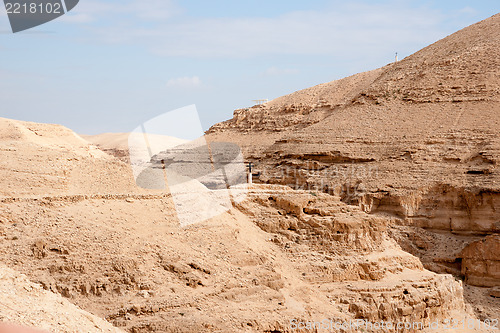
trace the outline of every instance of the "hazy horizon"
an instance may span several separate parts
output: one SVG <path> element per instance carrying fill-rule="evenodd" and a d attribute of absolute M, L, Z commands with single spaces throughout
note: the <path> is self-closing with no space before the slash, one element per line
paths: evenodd
<path fill-rule="evenodd" d="M 435 1 L 422 4 L 416 1 L 388 1 L 344 3 L 337 1 L 316 0 L 311 2 L 289 1 L 238 3 L 219 1 L 208 3 L 197 1 L 188 2 L 151 0 L 147 2 L 132 0 L 126 2 L 82 0 L 70 13 L 58 19 L 28 31 L 15 34 L 10 33 L 5 8 L 0 11 L 0 73 L 3 79 L 0 87 L 1 117 L 30 121 L 62 124 L 81 134 L 95 134 L 107 132 L 128 132 L 141 123 L 166 112 L 192 104 L 196 104 L 204 131 L 217 122 L 231 118 L 234 109 L 252 106 L 254 99 L 271 99 L 305 88 L 383 66 L 393 61 L 396 51 L 401 59 L 438 40 L 464 27 L 493 15 L 498 11 L 493 1 L 481 1 L 471 4 L 464 1 Z"/>

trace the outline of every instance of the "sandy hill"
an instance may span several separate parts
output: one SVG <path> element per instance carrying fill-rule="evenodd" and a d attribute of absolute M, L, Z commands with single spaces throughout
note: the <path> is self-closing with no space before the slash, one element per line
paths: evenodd
<path fill-rule="evenodd" d="M 226 129 L 282 131 L 289 127 L 297 126 L 301 128 L 335 114 L 337 110 L 357 104 L 383 104 L 393 101 L 403 102 L 403 105 L 423 103 L 437 103 L 475 101 L 499 101 L 500 86 L 498 71 L 500 64 L 499 46 L 500 40 L 500 13 L 487 19 L 459 31 L 435 43 L 400 61 L 369 72 L 362 73 L 302 90 L 273 100 L 263 105 L 258 105 L 251 108 L 236 110 L 233 119 L 213 126 L 211 132 L 216 132 L 220 129 Z"/>
<path fill-rule="evenodd" d="M 19 325 L 26 327 L 35 327 L 37 331 L 22 332 L 26 333 L 63 332 L 88 332 L 96 333 L 100 332 L 113 333 L 125 332 L 114 327 L 109 323 L 102 319 L 80 309 L 61 296 L 45 290 L 39 285 L 35 284 L 27 279 L 27 277 L 12 270 L 3 266 L 0 269 L 0 294 L 2 295 L 0 305 L 0 332 L 5 333 L 14 333 L 19 332 Z M 7 324 L 1 324 L 3 322 Z"/>
<path fill-rule="evenodd" d="M 9 143 L 13 145 L 18 144 L 23 144 L 63 150 L 64 148 L 69 149 L 84 156 L 104 157 L 107 156 L 99 150 L 89 146 L 87 141 L 82 138 L 69 129 L 60 125 L 29 122 L 13 120 L 4 118 L 0 118 L 0 138 L 3 145 L 8 145 Z"/>
<path fill-rule="evenodd" d="M 252 108 L 236 110 L 233 119 L 213 126 L 208 132 L 210 140 L 236 142 L 244 149 L 247 158 L 255 161 L 264 182 L 286 183 L 291 180 L 302 185 L 322 184 L 324 189 L 333 191 L 341 185 L 354 186 L 361 184 L 365 193 L 382 193 L 397 196 L 426 190 L 430 187 L 444 185 L 477 192 L 481 190 L 495 192 L 500 188 L 500 173 L 497 168 L 500 158 L 500 102 L 499 98 L 500 86 L 500 13 L 447 37 L 398 62 L 373 71 L 305 89 Z M 358 174 L 347 177 L 337 170 L 350 167 L 377 169 L 367 177 Z M 291 169 L 299 176 L 287 177 Z M 491 226 L 490 230 L 499 230 L 497 226 Z"/>
<path fill-rule="evenodd" d="M 138 153 L 133 150 L 138 148 L 134 146 L 134 140 L 141 136 L 139 135 L 130 140 L 130 133 L 102 133 L 104 134 L 92 135 L 82 135 L 80 136 L 109 154 L 114 156 L 127 163 L 130 163 L 130 154 Z M 160 146 L 164 149 L 177 146 L 187 142 L 185 140 L 165 135 L 149 134 L 147 136 L 149 144 L 152 146 Z"/>
<path fill-rule="evenodd" d="M 298 92 L 260 106 L 236 111 L 234 119 L 212 127 L 207 140 L 237 142 L 256 167 L 255 178 L 264 184 L 251 186 L 244 200 L 236 202 L 230 209 L 203 222 L 181 226 L 172 196 L 168 191 L 145 192 L 136 188 L 129 165 L 94 146 L 64 127 L 0 119 L 0 264 L 10 268 L 0 275 L 0 293 L 10 295 L 0 299 L 0 321 L 9 320 L 45 328 L 58 327 L 58 321 L 68 321 L 62 332 L 89 331 L 87 324 L 95 320 L 97 331 L 107 331 L 110 326 L 79 310 L 74 305 L 129 332 L 294 332 L 293 323 L 327 320 L 340 324 L 359 318 L 371 323 L 383 321 L 428 324 L 466 316 L 474 320 L 471 330 L 448 330 L 458 332 L 486 332 L 484 320 L 497 318 L 500 308 L 497 285 L 500 279 L 499 232 L 498 133 L 498 59 L 486 56 L 498 51 L 498 15 L 455 34 L 398 63 Z M 89 138 L 111 153 L 124 149 L 124 134 Z M 382 331 L 369 326 L 342 330 L 349 333 Z M 183 201 L 183 207 L 196 213 L 202 209 L 196 202 Z M 58 318 L 46 313 L 46 305 L 64 313 Z M 77 330 L 72 324 L 81 316 L 85 316 Z M 60 295 L 72 303 L 60 302 Z M 471 67 L 486 66 L 479 72 Z M 393 333 L 397 328 L 381 330 Z"/>
<path fill-rule="evenodd" d="M 67 195 L 109 193 L 128 193 L 137 191 L 131 172 L 130 166 L 117 160 L 88 142 L 67 128 L 60 125 L 34 123 L 0 118 L 0 152 L 2 156 L 0 160 L 0 175 L 3 181 L 0 191 L 0 196 Z"/>

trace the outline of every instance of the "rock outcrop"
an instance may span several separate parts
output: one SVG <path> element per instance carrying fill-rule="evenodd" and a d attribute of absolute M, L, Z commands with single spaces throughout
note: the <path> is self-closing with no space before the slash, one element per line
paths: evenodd
<path fill-rule="evenodd" d="M 58 331 L 118 331 L 108 323 L 131 332 L 293 332 L 293 323 L 327 321 L 343 323 L 361 320 L 369 327 L 339 329 L 338 332 L 422 332 L 431 323 L 467 317 L 483 325 L 498 308 L 495 287 L 477 293 L 474 285 L 494 287 L 499 284 L 499 224 L 500 162 L 499 77 L 500 14 L 454 34 L 397 63 L 284 96 L 264 105 L 236 111 L 234 118 L 211 128 L 206 140 L 211 144 L 220 141 L 238 143 L 247 159 L 255 164 L 255 179 L 267 184 L 231 188 L 235 191 L 247 191 L 246 198 L 232 203 L 234 207 L 203 222 L 181 226 L 171 193 L 137 188 L 123 145 L 123 133 L 103 152 L 64 127 L 0 119 L 0 263 L 16 270 L 1 270 L 0 319 Z M 150 161 L 159 168 L 169 159 L 187 163 L 193 159 L 161 153 Z M 381 322 L 403 323 L 403 327 L 372 327 L 369 323 Z M 183 203 L 183 209 L 195 212 L 201 207 L 190 201 Z M 488 331 L 476 326 L 466 332 Z M 7 308 L 3 305 L 4 295 L 10 296 Z M 47 313 L 47 301 L 56 316 Z M 75 305 L 94 315 L 75 309 Z"/>
<path fill-rule="evenodd" d="M 250 189 L 245 200 L 238 203 L 236 208 L 213 219 L 184 228 L 179 226 L 170 196 L 86 196 L 4 200 L 0 209 L 0 251 L 2 262 L 25 274 L 49 292 L 61 294 L 71 302 L 126 330 L 136 332 L 203 332 L 268 331 L 291 332 L 291 320 L 313 321 L 321 318 L 341 322 L 352 320 L 403 322 L 441 320 L 451 315 L 472 316 L 463 302 L 462 285 L 449 275 L 442 276 L 425 270 L 418 258 L 403 251 L 389 236 L 389 219 L 367 214 L 357 207 L 345 204 L 337 197 L 319 192 L 298 191 L 282 186 L 263 185 Z"/>
<path fill-rule="evenodd" d="M 478 286 L 491 287 L 500 286 L 500 235 L 491 235 L 479 241 L 474 242 L 470 244 L 461 251 L 462 263 L 461 267 L 462 273 L 465 277 L 467 283 Z"/>
<path fill-rule="evenodd" d="M 498 284 L 495 264 L 486 259 L 488 251 L 465 258 L 461 253 L 472 253 L 484 239 L 484 248 L 495 247 L 495 235 L 500 234 L 500 168 L 500 117 L 500 13 L 451 35 L 398 62 L 390 64 L 376 70 L 302 90 L 251 108 L 236 110 L 233 119 L 213 126 L 208 132 L 208 140 L 235 142 L 241 146 L 246 159 L 254 164 L 254 179 L 263 183 L 287 185 L 296 189 L 327 193 L 370 214 L 388 218 L 390 234 L 407 251 L 418 257 L 426 268 L 439 273 L 450 273 L 470 284 L 489 286 Z"/>
<path fill-rule="evenodd" d="M 13 323 L 20 324 L 26 327 L 33 327 L 44 330 L 32 333 L 55 332 L 88 332 L 96 333 L 100 332 L 115 333 L 124 333 L 124 331 L 114 327 L 106 321 L 80 309 L 59 295 L 43 290 L 42 286 L 35 284 L 28 280 L 26 276 L 20 274 L 4 266 L 0 267 L 0 292 L 1 296 L 0 305 L 0 332 L 17 332 L 15 326 L 9 330 L 1 324 L 4 323 Z"/>

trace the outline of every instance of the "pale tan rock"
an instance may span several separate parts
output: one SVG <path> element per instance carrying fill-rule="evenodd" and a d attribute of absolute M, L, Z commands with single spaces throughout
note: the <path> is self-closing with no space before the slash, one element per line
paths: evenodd
<path fill-rule="evenodd" d="M 489 295 L 496 298 L 500 298 L 500 287 L 493 287 L 495 288 L 491 288 L 489 292 Z"/>
<path fill-rule="evenodd" d="M 447 37 L 400 61 L 375 70 L 302 90 L 279 98 L 259 106 L 236 110 L 232 119 L 213 126 L 208 132 L 208 141 L 229 141 L 241 145 L 246 160 L 253 161 L 257 182 L 286 185 L 307 191 L 329 193 L 367 213 L 388 217 L 391 234 L 405 250 L 419 257 L 425 267 L 440 273 L 454 274 L 457 280 L 465 276 L 465 282 L 472 285 L 491 286 L 499 285 L 496 238 L 500 231 L 500 171 L 500 123 L 497 118 L 500 107 L 500 13 Z M 340 242 L 351 239 L 356 243 L 358 228 L 349 222 L 349 236 L 343 233 L 332 235 L 330 226 L 323 219 L 339 213 L 327 208 L 284 200 L 275 201 L 289 217 L 269 219 L 268 211 L 255 221 L 263 230 L 280 234 L 272 240 L 290 250 L 297 244 L 309 244 L 312 230 L 323 230 L 322 237 Z M 340 273 L 332 268 L 333 278 L 384 280 L 383 265 L 366 264 L 346 265 Z M 498 312 L 498 306 L 485 300 L 481 294 L 467 293 L 468 300 L 477 312 L 483 304 L 489 313 Z M 374 317 L 376 309 L 355 301 L 352 309 L 359 315 Z M 324 266 L 304 275 L 313 281 L 322 281 L 321 272 L 330 270 Z M 373 241 L 374 229 L 363 230 L 372 248 L 377 243 Z M 383 306 L 379 313 L 398 313 L 397 307 L 392 312 Z M 440 299 L 432 298 L 429 303 L 440 307 Z M 368 248 L 358 243 L 354 247 L 358 251 Z M 402 315 L 410 309 L 400 306 Z M 299 238 L 293 234 L 304 229 Z"/>
<path fill-rule="evenodd" d="M 242 147 L 246 160 L 254 161 L 257 179 L 270 185 L 255 185 L 229 211 L 214 215 L 210 220 L 181 227 L 175 204 L 167 191 L 137 189 L 123 146 L 123 135 L 105 135 L 111 145 L 102 148 L 119 157 L 110 156 L 64 127 L 0 119 L 0 226 L 1 261 L 45 286 L 33 295 L 31 290 L 19 290 L 21 310 L 0 307 L 0 316 L 29 325 L 51 328 L 66 325 L 63 330 L 80 332 L 113 330 L 99 316 L 131 332 L 187 332 L 290 331 L 290 319 L 317 320 L 334 317 L 338 320 L 442 321 L 453 316 L 482 319 L 496 307 L 471 292 L 467 300 L 478 299 L 477 318 L 464 301 L 464 285 L 457 277 L 429 272 L 423 265 L 445 274 L 464 271 L 467 283 L 497 283 L 497 236 L 482 237 L 498 233 L 500 139 L 498 63 L 499 14 L 450 36 L 397 63 L 284 96 L 264 105 L 235 111 L 234 119 L 212 127 L 206 140 L 236 142 Z M 57 300 L 54 317 L 49 311 L 32 314 L 28 311 L 44 306 L 46 297 Z M 182 209 L 196 213 L 199 207 L 189 201 Z M 73 303 L 94 315 L 85 316 Z M 8 285 L 2 295 L 16 289 Z"/>
<path fill-rule="evenodd" d="M 118 333 L 123 331 L 113 327 L 110 323 L 87 312 L 82 310 L 59 295 L 43 290 L 41 286 L 33 283 L 23 275 L 4 266 L 0 267 L 0 292 L 1 296 L 0 305 L 0 323 L 11 323 L 27 327 L 33 327 L 45 332 L 114 332 Z M 4 327 L 0 325 L 0 329 L 3 333 Z"/>
<path fill-rule="evenodd" d="M 485 238 L 483 240 L 472 243 L 462 250 L 461 254 L 462 260 L 462 272 L 466 278 L 467 282 L 473 285 L 487 287 L 500 286 L 500 235 L 493 235 Z"/>

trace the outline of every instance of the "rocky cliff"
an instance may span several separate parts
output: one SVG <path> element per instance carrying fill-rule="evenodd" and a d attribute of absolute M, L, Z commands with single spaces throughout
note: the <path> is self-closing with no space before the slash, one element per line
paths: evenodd
<path fill-rule="evenodd" d="M 0 319 L 66 332 L 81 331 L 118 331 L 108 324 L 133 332 L 292 332 L 296 323 L 313 323 L 323 321 L 340 324 L 359 320 L 367 326 L 336 329 L 340 332 L 420 332 L 432 322 L 442 325 L 448 320 L 468 317 L 475 325 L 456 332 L 488 332 L 483 325 L 499 313 L 498 288 L 484 289 L 498 284 L 498 270 L 500 124 L 499 119 L 499 14 L 448 37 L 401 61 L 376 70 L 300 91 L 252 108 L 237 110 L 233 119 L 213 127 L 207 137 L 208 142 L 231 141 L 242 147 L 246 159 L 256 164 L 255 179 L 264 183 L 247 188 L 246 198 L 233 203 L 232 208 L 205 221 L 182 227 L 171 194 L 164 190 L 146 190 L 137 188 L 123 148 L 123 134 L 117 136 L 117 143 L 102 147 L 123 160 L 110 156 L 64 127 L 0 119 L 0 264 L 10 267 L 0 273 Z M 372 327 L 379 322 L 402 323 L 402 327 Z M 162 153 L 153 162 L 170 156 Z M 200 208 L 194 204 L 187 208 L 195 211 Z"/>
<path fill-rule="evenodd" d="M 460 251 L 468 246 L 475 249 L 485 236 L 500 234 L 500 116 L 500 13 L 451 35 L 400 61 L 375 70 L 302 90 L 247 109 L 236 110 L 232 119 L 213 126 L 208 132 L 208 140 L 237 142 L 242 148 L 246 159 L 255 163 L 255 178 L 264 183 L 283 184 L 298 189 L 319 191 L 339 196 L 343 202 L 357 206 L 367 213 L 390 217 L 394 236 L 403 248 L 418 256 L 427 268 L 443 273 L 451 273 L 473 285 L 498 284 L 494 262 L 500 259 L 498 250 L 489 252 L 485 260 L 482 256 L 463 256 Z M 494 242 L 488 237 L 485 247 L 494 246 Z M 446 248 L 443 244 L 455 244 L 457 249 Z M 463 251 L 468 255 L 474 250 Z"/>

